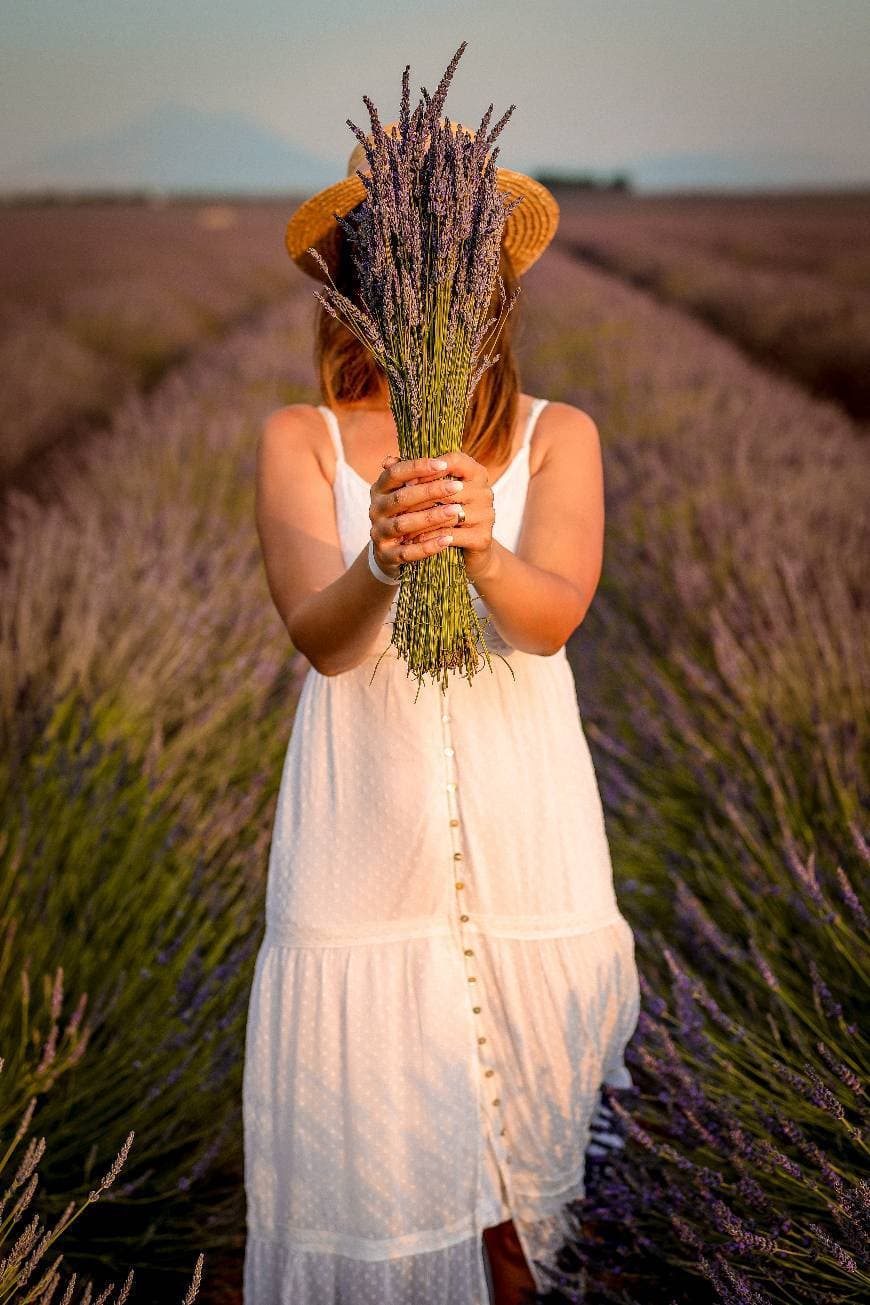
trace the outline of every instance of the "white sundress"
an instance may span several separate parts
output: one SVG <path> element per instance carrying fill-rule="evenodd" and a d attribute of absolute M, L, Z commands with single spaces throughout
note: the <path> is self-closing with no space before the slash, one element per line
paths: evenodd
<path fill-rule="evenodd" d="M 394 598 L 381 639 L 358 667 L 331 678 L 307 669 L 283 765 L 268 866 L 265 931 L 254 970 L 245 1040 L 243 1107 L 247 1235 L 244 1266 L 244 1305 L 487 1305 L 490 1279 L 481 1231 L 511 1217 L 540 1292 L 550 1289 L 539 1265 L 551 1266 L 570 1229 L 564 1205 L 583 1196 L 586 1152 L 620 1141 L 608 1131 L 599 1085 L 632 1086 L 623 1051 L 637 1024 L 639 996 L 633 932 L 617 906 L 600 797 L 565 649 L 546 657 L 507 646 L 487 625 L 487 645 L 508 658 L 516 679 L 497 656 L 470 681 L 452 674 L 446 695 L 429 679 L 419 688 L 392 646 L 372 677 L 378 655 L 389 644 Z M 338 457 L 334 489 L 340 547 L 348 568 L 369 541 L 369 484 L 345 462 L 337 418 L 322 406 Z M 529 445 L 544 399 L 534 399 L 519 452 L 495 483 L 495 538 L 510 550 L 517 548 L 529 478 Z M 472 590 L 478 613 L 488 609 Z"/>

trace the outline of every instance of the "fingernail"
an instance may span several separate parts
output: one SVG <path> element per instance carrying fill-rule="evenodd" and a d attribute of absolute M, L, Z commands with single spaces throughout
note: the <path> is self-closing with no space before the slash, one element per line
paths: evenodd
<path fill-rule="evenodd" d="M 438 544 L 448 544 L 452 542 L 453 538 L 452 534 L 447 534 L 439 537 L 438 540 Z"/>
<path fill-rule="evenodd" d="M 445 470 L 448 465 L 447 461 L 442 459 L 438 459 L 436 460 L 432 460 L 432 465 L 434 469 L 439 470 Z"/>

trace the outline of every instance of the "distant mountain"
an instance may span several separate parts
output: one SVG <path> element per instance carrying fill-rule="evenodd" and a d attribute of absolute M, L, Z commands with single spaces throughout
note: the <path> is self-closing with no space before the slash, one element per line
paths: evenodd
<path fill-rule="evenodd" d="M 345 174 L 345 164 L 318 158 L 237 112 L 213 113 L 175 102 L 159 106 L 111 131 L 65 144 L 3 172 L 0 192 L 58 189 L 205 191 L 248 193 L 311 192 L 336 180 Z M 533 175 L 542 172 L 625 176 L 635 191 L 714 189 L 754 189 L 808 185 L 851 185 L 870 182 L 870 171 L 859 160 L 824 154 L 748 151 L 730 154 L 698 151 L 643 156 L 605 168 L 576 169 L 560 163 L 544 169 L 537 162 L 524 168 Z"/>
<path fill-rule="evenodd" d="M 641 157 L 619 165 L 614 171 L 627 173 L 636 191 L 710 189 L 763 189 L 780 187 L 857 185 L 870 183 L 870 168 L 863 166 L 860 160 L 807 152 L 749 151 L 744 153 L 684 152 Z"/>
<path fill-rule="evenodd" d="M 288 141 L 238 113 L 210 113 L 185 104 L 164 104 L 108 133 L 60 146 L 27 163 L 5 170 L 0 186 L 3 191 L 58 189 L 101 189 L 214 190 L 224 192 L 279 192 L 315 190 L 344 176 L 344 169 L 297 148 Z"/>

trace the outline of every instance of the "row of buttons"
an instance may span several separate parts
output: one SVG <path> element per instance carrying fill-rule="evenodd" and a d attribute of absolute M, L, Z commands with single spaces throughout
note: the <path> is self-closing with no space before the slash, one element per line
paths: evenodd
<path fill-rule="evenodd" d="M 447 778 L 446 789 L 448 795 L 449 821 L 453 846 L 452 856 L 454 864 L 462 862 L 465 854 L 456 846 L 459 837 L 458 831 L 460 822 L 458 815 L 456 794 L 459 788 L 455 777 L 455 751 L 451 741 L 450 728 L 451 717 L 448 710 L 443 710 L 441 717 L 444 741 L 443 754 L 446 759 Z M 466 885 L 464 880 L 458 878 L 453 884 L 458 895 L 465 891 Z M 501 1145 L 497 1144 L 496 1149 L 506 1164 L 511 1164 L 511 1156 L 503 1152 Z M 487 1065 L 483 1071 L 484 1078 L 490 1079 L 495 1076 L 495 1068 Z M 470 917 L 465 910 L 461 909 L 458 917 L 461 924 L 468 924 Z M 470 946 L 464 946 L 463 955 L 467 958 L 474 958 L 474 952 Z M 482 1047 L 488 1044 L 486 1035 L 477 1035 L 477 1044 Z M 501 1098 L 497 1095 L 491 1099 L 491 1105 L 496 1108 L 501 1107 Z M 468 984 L 477 984 L 477 975 L 467 974 Z M 477 1004 L 471 1008 L 474 1015 L 480 1015 L 482 1011 L 481 1005 Z M 499 1137 L 506 1137 L 506 1129 L 502 1126 L 499 1130 Z"/>

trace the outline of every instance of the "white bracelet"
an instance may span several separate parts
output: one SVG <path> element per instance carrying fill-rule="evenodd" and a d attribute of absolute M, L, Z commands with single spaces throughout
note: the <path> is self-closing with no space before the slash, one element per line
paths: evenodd
<path fill-rule="evenodd" d="M 385 573 L 378 565 L 374 555 L 374 547 L 373 540 L 370 538 L 368 546 L 368 559 L 369 567 L 373 575 L 383 583 L 396 586 L 401 584 L 401 575 L 395 578 Z"/>

